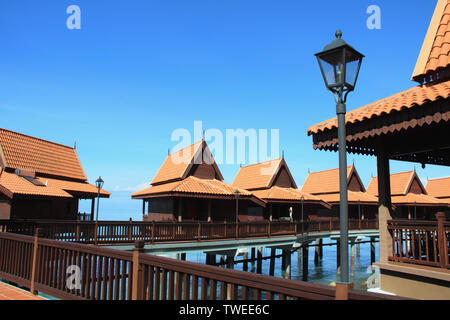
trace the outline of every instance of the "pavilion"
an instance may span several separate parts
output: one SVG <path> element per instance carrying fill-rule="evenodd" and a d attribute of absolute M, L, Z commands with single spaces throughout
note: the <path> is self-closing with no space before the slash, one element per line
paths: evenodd
<path fill-rule="evenodd" d="M 92 199 L 91 210 L 89 216 L 92 220 L 95 207 L 95 199 L 99 193 L 97 187 L 87 182 L 87 178 L 82 167 L 75 148 L 70 147 L 0 128 L 0 219 L 53 219 L 76 220 L 78 216 L 79 199 Z M 100 190 L 100 197 L 108 198 L 111 194 L 104 190 Z"/>
<path fill-rule="evenodd" d="M 283 157 L 281 158 L 264 162 L 243 167 L 241 167 L 233 182 L 233 186 L 245 189 L 250 191 L 256 196 L 267 202 L 264 218 L 270 221 L 290 218 L 290 210 L 292 210 L 292 220 L 307 220 L 309 216 L 322 208 L 326 210 L 332 208 L 329 204 L 310 194 L 299 190 Z"/>
<path fill-rule="evenodd" d="M 450 0 L 439 0 L 429 27 L 413 73 L 412 80 L 417 81 L 419 85 L 389 97 L 359 108 L 347 113 L 346 123 L 347 137 L 347 152 L 359 154 L 376 156 L 377 160 L 379 207 L 378 212 L 380 238 L 379 251 L 380 285 L 382 290 L 407 297 L 426 299 L 450 299 L 450 275 L 447 270 L 450 266 L 448 254 L 448 222 L 445 222 L 445 213 L 436 213 L 436 220 L 429 220 L 425 226 L 422 221 L 412 220 L 408 223 L 398 219 L 392 205 L 389 161 L 396 160 L 420 163 L 424 167 L 428 164 L 450 166 L 450 56 Z M 308 128 L 308 135 L 312 135 L 314 148 L 321 150 L 338 151 L 337 119 L 333 118 Z M 430 248 L 431 239 L 437 245 Z M 411 245 L 407 247 L 403 245 L 407 240 Z M 405 253 L 404 248 L 415 248 Z M 405 239 L 404 234 L 415 235 Z"/>
<path fill-rule="evenodd" d="M 445 209 L 449 205 L 444 201 L 429 195 L 415 171 L 410 171 L 390 175 L 391 197 L 395 216 L 399 218 L 423 220 L 428 220 L 432 218 L 437 209 Z M 378 181 L 377 177 L 372 177 L 366 192 L 378 197 Z"/>
<path fill-rule="evenodd" d="M 317 219 L 330 217 L 339 218 L 339 204 L 340 200 L 339 187 L 339 168 L 329 170 L 309 173 L 302 187 L 301 191 L 309 193 L 331 205 L 331 209 L 327 210 L 320 209 L 317 213 Z M 376 219 L 378 200 L 372 195 L 367 193 L 365 188 L 354 165 L 347 167 L 348 194 L 349 214 L 349 219 Z"/>
<path fill-rule="evenodd" d="M 248 191 L 242 188 L 237 188 L 224 182 L 222 175 L 204 139 L 178 151 L 168 155 L 166 159 L 151 183 L 151 187 L 136 192 L 131 195 L 133 199 L 143 199 L 143 216 L 146 221 L 227 221 L 234 222 L 236 218 L 236 203 L 238 207 L 238 221 L 245 221 L 262 216 L 266 203 Z M 235 194 L 238 189 L 238 198 Z"/>

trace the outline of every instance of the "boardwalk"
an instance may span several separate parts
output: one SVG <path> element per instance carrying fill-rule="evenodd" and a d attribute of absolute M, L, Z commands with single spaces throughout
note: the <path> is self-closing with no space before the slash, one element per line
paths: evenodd
<path fill-rule="evenodd" d="M 30 293 L 30 292 L 26 291 L 14 286 L 9 285 L 3 282 L 0 282 L 0 300 L 46 300 L 46 299 Z"/>

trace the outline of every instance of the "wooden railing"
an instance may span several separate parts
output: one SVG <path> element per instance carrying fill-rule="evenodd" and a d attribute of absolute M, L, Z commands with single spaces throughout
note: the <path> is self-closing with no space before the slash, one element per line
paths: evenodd
<path fill-rule="evenodd" d="M 445 221 L 445 215 L 437 214 L 437 221 L 407 220 L 392 220 L 388 221 L 388 229 L 392 235 L 392 246 L 393 250 L 392 255 L 388 259 L 393 261 L 418 264 L 444 268 L 450 268 L 449 258 L 450 236 L 450 222 Z"/>
<path fill-rule="evenodd" d="M 261 237 L 271 237 L 304 234 L 314 232 L 327 232 L 339 230 L 339 220 L 332 219 L 328 220 L 285 222 L 251 222 L 241 223 L 173 222 L 164 223 L 126 221 L 101 221 L 97 222 L 83 221 L 7 220 L 0 220 L 0 231 L 28 235 L 32 235 L 35 228 L 41 228 L 44 238 L 90 244 L 112 244 L 133 243 L 138 240 L 142 240 L 148 243 L 182 241 L 204 241 L 226 239 L 241 239 Z M 349 230 L 378 229 L 378 220 L 349 220 Z"/>
<path fill-rule="evenodd" d="M 334 287 L 278 278 L 166 258 L 142 253 L 144 241 L 137 242 L 133 252 L 115 250 L 94 246 L 40 238 L 37 231 L 34 237 L 2 232 L 0 236 L 0 279 L 16 283 L 28 288 L 34 293 L 40 292 L 62 299 L 118 300 L 165 300 L 180 299 L 184 300 L 225 299 L 261 300 L 266 299 L 317 299 L 324 300 L 335 299 L 336 291 Z M 353 290 L 348 290 L 348 299 L 400 299 L 395 297 Z"/>

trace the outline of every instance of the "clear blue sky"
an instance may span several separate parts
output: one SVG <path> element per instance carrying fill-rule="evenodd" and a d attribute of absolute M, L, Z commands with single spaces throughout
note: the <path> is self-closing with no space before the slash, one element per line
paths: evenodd
<path fill-rule="evenodd" d="M 280 149 L 285 150 L 285 158 L 299 187 L 303 184 L 308 170 L 317 171 L 337 167 L 337 153 L 313 150 L 311 137 L 306 136 L 308 126 L 335 116 L 333 97 L 325 89 L 314 55 L 333 39 L 336 28 L 342 28 L 344 40 L 366 55 L 356 89 L 349 97 L 348 106 L 350 110 L 414 86 L 410 78 L 437 1 L 409 0 L 288 1 L 284 0 L 162 0 L 70 1 L 0 0 L 0 127 L 68 145 L 77 141 L 77 151 L 91 183 L 100 175 L 105 179 L 105 188 L 113 192 L 111 199 L 102 200 L 101 218 L 140 217 L 141 202 L 129 199 L 130 190 L 151 180 L 167 155 L 167 150 L 178 143 L 171 141 L 171 134 L 177 127 L 193 131 L 194 120 L 202 121 L 204 129 L 215 128 L 225 133 L 225 129 L 280 129 Z M 376 158 L 348 155 L 349 164 L 353 159 L 366 187 L 372 174 L 376 175 Z M 68 30 L 66 8 L 73 3 L 81 8 L 81 30 Z M 368 6 L 373 4 L 381 8 L 381 30 L 369 30 L 366 25 Z M 449 175 L 449 168 L 429 166 L 424 170 L 416 164 L 417 171 L 423 180 Z M 231 183 L 239 168 L 239 164 L 229 165 L 219 165 L 226 182 Z M 392 162 L 392 172 L 413 170 L 415 164 Z"/>

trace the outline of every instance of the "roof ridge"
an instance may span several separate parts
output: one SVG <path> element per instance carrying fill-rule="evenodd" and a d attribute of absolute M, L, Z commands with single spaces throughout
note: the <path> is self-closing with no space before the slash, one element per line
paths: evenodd
<path fill-rule="evenodd" d="M 339 168 L 332 168 L 334 169 L 329 169 L 321 171 L 310 172 L 308 175 L 319 173 L 321 173 L 335 170 L 339 170 Z M 349 169 L 353 166 L 347 166 L 347 169 Z"/>
<path fill-rule="evenodd" d="M 240 169 L 247 168 L 252 166 L 261 165 L 266 163 L 275 161 L 284 159 L 281 157 L 279 158 L 273 159 L 262 162 L 257 163 L 248 165 L 246 166 L 241 167 Z"/>
<path fill-rule="evenodd" d="M 46 142 L 51 144 L 56 145 L 74 150 L 75 150 L 75 148 L 55 142 L 40 138 L 25 134 L 17 132 L 3 128 L 0 128 L 0 131 L 7 131 L 7 132 L 19 135 L 33 139 L 43 141 L 41 142 Z"/>
<path fill-rule="evenodd" d="M 440 180 L 450 179 L 450 176 L 446 177 L 445 177 L 430 179 L 428 179 L 427 182 L 431 181 L 435 181 Z"/>

